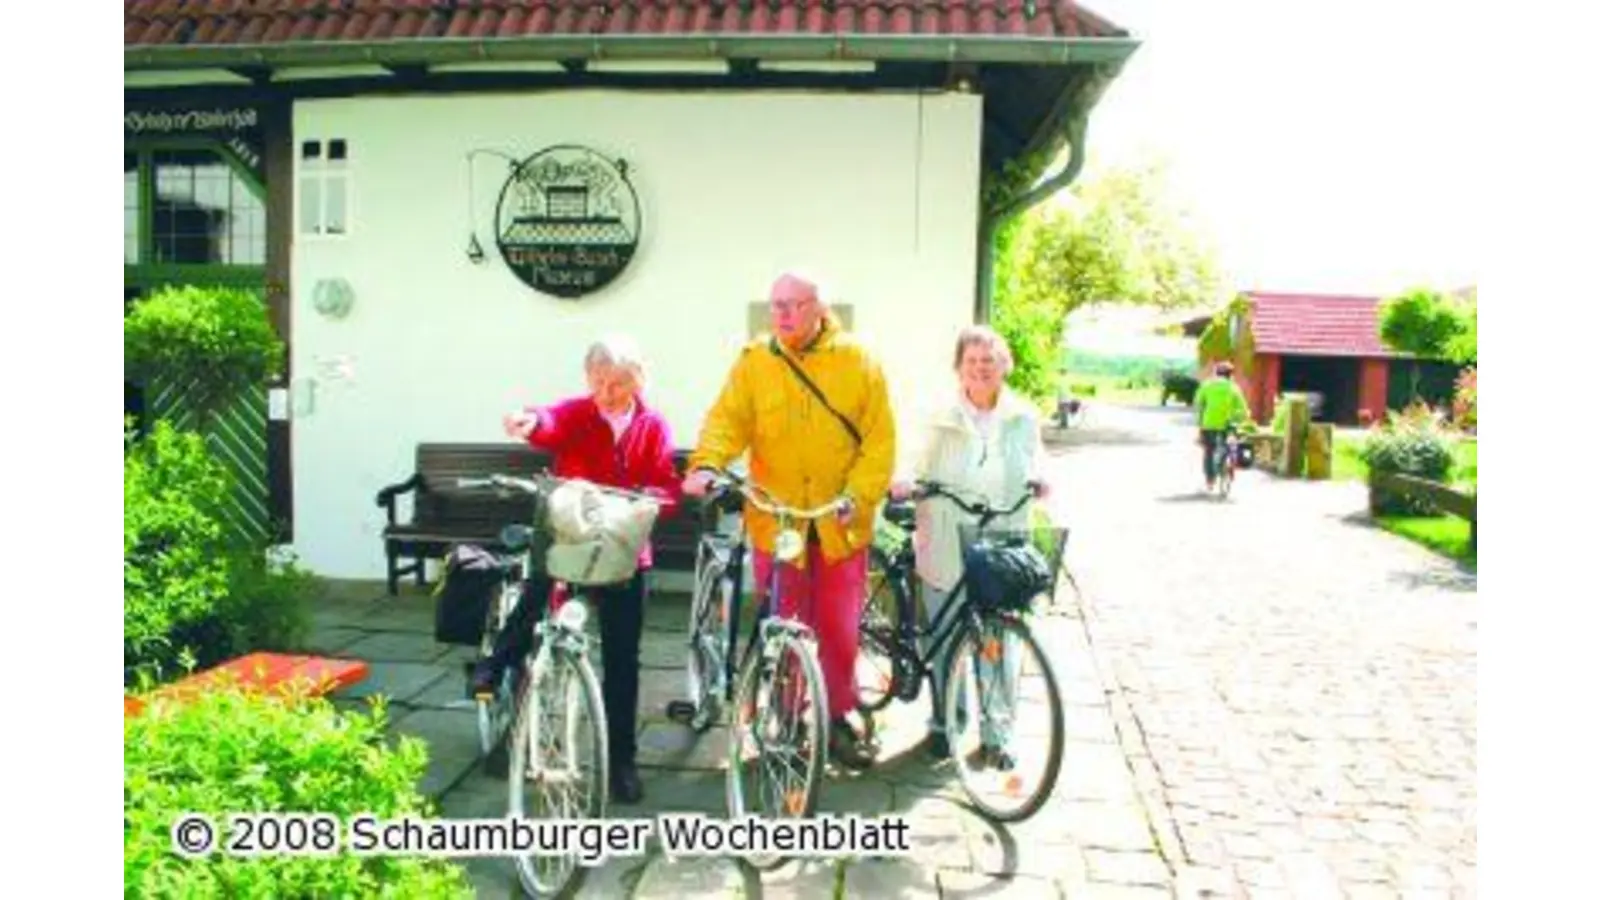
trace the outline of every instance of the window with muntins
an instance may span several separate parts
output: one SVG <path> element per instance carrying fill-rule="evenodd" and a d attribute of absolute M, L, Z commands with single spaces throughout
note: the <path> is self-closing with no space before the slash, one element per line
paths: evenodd
<path fill-rule="evenodd" d="M 300 143 L 298 217 L 300 234 L 311 236 L 343 236 L 349 233 L 349 147 L 345 139 L 305 140 Z"/>
<path fill-rule="evenodd" d="M 151 154 L 154 186 L 152 227 L 154 264 L 264 265 L 266 254 L 266 218 L 264 204 L 231 167 L 213 151 L 204 149 L 158 150 Z"/>

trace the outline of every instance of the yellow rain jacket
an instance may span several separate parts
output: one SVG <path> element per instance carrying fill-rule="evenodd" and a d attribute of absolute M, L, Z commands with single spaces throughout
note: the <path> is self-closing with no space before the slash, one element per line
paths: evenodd
<path fill-rule="evenodd" d="M 692 453 L 687 466 L 724 468 L 750 450 L 750 478 L 780 503 L 800 509 L 816 508 L 847 492 L 856 507 L 848 530 L 832 515 L 814 523 L 824 557 L 831 563 L 870 546 L 877 508 L 888 491 L 895 455 L 895 428 L 885 379 L 878 362 L 829 315 L 811 345 L 796 354 L 778 344 L 776 352 L 788 354 L 824 395 L 830 405 L 854 425 L 862 440 L 859 449 L 842 423 L 830 413 L 774 350 L 774 341 L 765 335 L 744 347 L 702 427 L 697 449 Z M 772 554 L 778 529 L 774 517 L 746 505 L 745 520 L 752 545 Z"/>

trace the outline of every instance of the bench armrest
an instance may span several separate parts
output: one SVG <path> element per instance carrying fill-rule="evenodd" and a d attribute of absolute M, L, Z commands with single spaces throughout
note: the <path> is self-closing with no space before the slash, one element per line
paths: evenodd
<path fill-rule="evenodd" d="M 405 481 L 382 488 L 378 493 L 376 499 L 376 505 L 385 509 L 387 514 L 388 524 L 392 525 L 396 524 L 395 509 L 395 498 L 400 495 L 414 491 L 422 486 L 423 480 L 420 473 L 416 473 Z"/>

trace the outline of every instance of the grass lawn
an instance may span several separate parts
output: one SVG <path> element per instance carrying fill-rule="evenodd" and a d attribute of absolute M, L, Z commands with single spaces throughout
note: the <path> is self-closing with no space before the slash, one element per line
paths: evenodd
<path fill-rule="evenodd" d="M 1154 405 L 1159 403 L 1161 389 L 1159 383 L 1143 387 L 1129 387 L 1129 378 L 1103 375 L 1077 374 L 1069 372 L 1061 374 L 1061 383 L 1071 390 L 1072 394 L 1091 404 L 1098 402 L 1115 405 Z M 1084 389 L 1093 389 L 1092 394 Z"/>
<path fill-rule="evenodd" d="M 1382 516 L 1377 519 L 1377 523 L 1381 528 L 1409 539 L 1453 559 L 1475 564 L 1475 555 L 1469 552 L 1470 528 L 1466 521 L 1452 516 L 1425 517 Z"/>

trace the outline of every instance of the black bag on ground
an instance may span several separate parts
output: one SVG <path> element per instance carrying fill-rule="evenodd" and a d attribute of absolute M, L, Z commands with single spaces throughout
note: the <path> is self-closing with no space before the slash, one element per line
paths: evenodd
<path fill-rule="evenodd" d="M 1052 590 L 1053 580 L 1049 564 L 1037 547 L 1025 540 L 983 537 L 969 546 L 964 556 L 968 590 L 972 599 L 982 607 L 1018 611 L 1028 610 L 1035 598 Z"/>
<path fill-rule="evenodd" d="M 497 558 L 484 548 L 473 545 L 458 545 L 446 558 L 441 584 L 435 596 L 435 640 L 440 643 L 475 646 L 481 641 L 490 604 L 494 600 L 502 575 Z"/>

